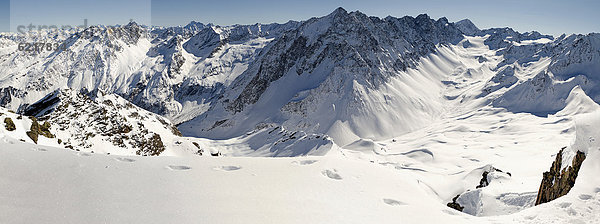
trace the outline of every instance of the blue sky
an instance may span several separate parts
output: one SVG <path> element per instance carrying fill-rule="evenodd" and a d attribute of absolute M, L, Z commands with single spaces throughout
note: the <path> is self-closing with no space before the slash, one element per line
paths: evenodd
<path fill-rule="evenodd" d="M 548 34 L 600 32 L 600 1 L 588 0 L 557 1 L 551 0 L 510 0 L 506 1 L 462 0 L 414 0 L 410 1 L 376 0 L 352 0 L 348 1 L 332 0 L 306 0 L 302 1 L 262 0 L 253 1 L 243 0 L 200 1 L 184 0 L 161 1 L 157 0 L 78 0 L 0 0 L 0 30 L 5 31 L 9 28 L 15 32 L 17 25 L 82 25 L 87 18 L 88 25 L 99 24 L 123 24 L 132 19 L 140 23 L 165 26 L 184 25 L 193 20 L 205 23 L 213 23 L 221 25 L 284 22 L 291 20 L 304 20 L 312 17 L 326 15 L 341 5 L 348 11 L 358 10 L 368 15 L 383 17 L 390 15 L 397 17 L 408 15 L 415 16 L 425 12 L 435 19 L 444 16 L 451 21 L 457 21 L 464 18 L 470 18 L 479 28 L 500 27 L 512 27 L 521 32 L 535 30 Z"/>

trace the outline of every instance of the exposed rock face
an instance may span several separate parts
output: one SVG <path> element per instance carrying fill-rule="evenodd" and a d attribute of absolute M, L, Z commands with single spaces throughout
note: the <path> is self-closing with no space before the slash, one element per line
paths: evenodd
<path fill-rule="evenodd" d="M 402 113 L 388 109 L 382 109 L 377 111 L 391 111 L 386 116 L 420 125 L 425 123 L 438 112 L 422 96 L 409 99 L 407 95 L 401 92 L 394 96 L 374 96 L 367 93 L 378 88 L 382 88 L 392 79 L 398 78 L 409 69 L 417 67 L 423 56 L 436 52 L 438 46 L 448 46 L 457 43 L 464 38 L 461 32 L 445 18 L 435 20 L 424 14 L 415 17 L 385 18 L 370 17 L 360 12 L 348 12 L 340 8 L 329 15 L 304 21 L 298 28 L 289 31 L 272 41 L 248 67 L 223 93 L 219 98 L 203 115 L 181 125 L 180 129 L 187 135 L 220 139 L 234 137 L 256 129 L 257 125 L 264 123 L 284 127 L 288 130 L 309 132 L 316 134 L 328 134 L 334 130 L 346 129 L 346 126 L 362 126 L 366 123 L 372 124 L 379 122 L 374 120 L 375 111 L 367 108 L 382 108 L 398 104 L 384 100 L 370 101 L 370 99 L 381 97 L 392 100 L 418 102 L 401 110 L 407 111 L 413 109 L 412 105 L 419 105 L 415 110 L 426 108 L 427 114 L 424 119 L 399 115 Z M 405 131 L 397 126 L 410 126 L 406 124 L 389 125 L 384 124 L 377 128 L 391 134 L 377 138 L 387 138 Z M 359 139 L 342 139 L 330 134 L 340 144 L 348 144 Z M 351 131 L 358 137 L 371 138 L 366 131 Z M 280 117 L 284 119 L 270 120 L 265 117 Z M 349 122 L 344 124 L 336 123 L 336 120 Z"/>
<path fill-rule="evenodd" d="M 447 206 L 454 209 L 463 212 L 461 211 L 465 208 L 458 203 L 456 201 L 460 195 L 458 195 L 453 198 L 452 202 L 448 203 Z"/>
<path fill-rule="evenodd" d="M 17 130 L 16 129 L 15 125 L 11 118 L 8 117 L 4 119 L 5 126 L 6 130 L 11 131 Z"/>
<path fill-rule="evenodd" d="M 337 66 L 342 66 L 356 68 L 369 68 L 365 71 L 358 69 L 353 72 L 365 76 L 370 84 L 381 83 L 383 79 L 415 66 L 422 56 L 435 51 L 436 44 L 447 44 L 462 39 L 462 33 L 451 23 L 445 18 L 434 20 L 424 13 L 415 18 L 411 17 L 394 18 L 390 17 L 383 19 L 368 16 L 359 12 L 348 13 L 343 8 L 339 8 L 329 15 L 321 18 L 314 18 L 303 23 L 295 30 L 286 33 L 271 46 L 260 60 L 256 62 L 257 71 L 250 70 L 247 76 L 253 76 L 235 100 L 226 105 L 226 109 L 235 113 L 240 112 L 248 105 L 256 103 L 272 82 L 278 80 L 295 67 L 295 75 L 306 73 L 312 74 L 316 68 L 330 60 Z"/>
<path fill-rule="evenodd" d="M 506 173 L 501 170 L 490 166 L 487 170 L 482 173 L 482 178 L 480 181 L 478 186 L 476 186 L 476 188 L 480 188 L 485 187 L 489 185 L 491 181 L 489 177 L 488 176 L 490 173 L 495 172 Z M 510 172 L 506 172 L 507 176 L 511 176 L 511 174 Z"/>
<path fill-rule="evenodd" d="M 11 86 L 7 86 L 9 87 L 1 88 L 0 89 L 0 106 L 2 106 L 4 107 L 8 105 L 12 101 L 13 97 L 24 97 L 27 95 L 26 92 L 22 91 Z"/>
<path fill-rule="evenodd" d="M 54 134 L 50 133 L 49 128 L 50 130 L 50 123 L 46 121 L 41 125 L 40 125 L 35 117 L 31 117 L 32 123 L 30 129 L 31 130 L 26 132 L 26 133 L 37 145 L 38 139 L 39 134 L 48 138 L 54 138 L 55 136 Z"/>
<path fill-rule="evenodd" d="M 563 158 L 563 152 L 566 147 L 560 150 L 551 166 L 550 171 L 544 172 L 542 181 L 540 186 L 535 204 L 536 205 L 548 202 L 567 194 L 574 185 L 581 165 L 586 157 L 584 153 L 580 151 L 577 151 L 573 159 L 571 166 L 566 167 L 561 170 Z"/>
<path fill-rule="evenodd" d="M 67 90 L 61 90 L 47 96 L 41 100 L 23 109 L 24 114 L 31 115 L 32 123 L 31 130 L 26 133 L 36 144 L 38 136 L 42 135 L 48 138 L 53 138 L 55 133 L 60 139 L 64 146 L 73 150 L 94 151 L 106 151 L 119 154 L 133 154 L 147 156 L 157 156 L 168 148 L 163 142 L 182 135 L 178 129 L 165 118 L 149 112 L 135 106 L 124 99 L 113 94 L 105 94 L 101 92 L 90 92 Z M 49 133 L 50 123 L 54 128 L 54 134 Z"/>
<path fill-rule="evenodd" d="M 137 155 L 148 156 L 157 156 L 161 153 L 166 149 L 161 139 L 160 135 L 156 134 L 153 134 L 151 138 L 147 139 L 142 138 L 138 140 L 138 148 L 139 148 L 136 152 Z"/>
<path fill-rule="evenodd" d="M 482 208 L 484 205 L 482 198 L 484 194 L 482 192 L 482 188 L 486 187 L 496 179 L 501 178 L 508 178 L 512 176 L 510 172 L 505 172 L 490 165 L 487 165 L 479 169 L 483 170 L 481 174 L 482 177 L 479 182 L 475 189 L 468 189 L 464 192 L 457 195 L 453 198 L 451 202 L 447 203 L 447 206 L 454 209 L 470 215 L 478 216 L 482 212 Z"/>
<path fill-rule="evenodd" d="M 475 35 L 482 31 L 474 25 L 469 19 L 463 19 L 463 20 L 456 22 L 455 25 L 460 31 L 467 35 Z"/>

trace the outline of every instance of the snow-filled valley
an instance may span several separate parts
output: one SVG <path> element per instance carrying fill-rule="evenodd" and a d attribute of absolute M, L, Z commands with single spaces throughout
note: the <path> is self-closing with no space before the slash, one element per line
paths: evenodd
<path fill-rule="evenodd" d="M 426 16 L 377 18 L 339 8 L 327 16 L 283 24 L 218 26 L 193 22 L 184 27 L 144 27 L 133 23 L 117 27 L 92 27 L 63 35 L 32 35 L 0 34 L 0 206 L 0 223 L 516 223 L 600 223 L 600 128 L 600 34 L 551 36 L 535 32 L 519 33 L 509 28 L 479 29 L 468 20 L 453 23 L 444 18 L 434 20 Z M 70 44 L 67 51 L 33 53 L 16 51 L 16 44 L 28 38 L 52 39 Z M 552 195 L 551 201 L 539 203 L 542 194 Z M 552 179 L 548 188 L 544 185 L 546 178 Z M 553 194 L 554 187 L 565 193 Z M 559 173 L 551 172 L 556 164 Z"/>

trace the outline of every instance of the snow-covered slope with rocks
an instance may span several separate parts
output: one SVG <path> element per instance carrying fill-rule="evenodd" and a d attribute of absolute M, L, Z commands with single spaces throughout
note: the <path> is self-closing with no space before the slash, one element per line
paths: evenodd
<path fill-rule="evenodd" d="M 119 155 L 166 156 L 223 156 L 288 156 L 324 155 L 332 149 L 336 147 L 328 136 L 286 130 L 279 127 L 268 127 L 225 141 L 218 141 L 189 137 L 183 137 L 177 127 L 166 118 L 138 107 L 121 97 L 114 94 L 106 94 L 100 91 L 91 92 L 70 90 L 66 89 L 53 92 L 37 102 L 30 105 L 23 109 L 22 114 L 16 114 L 12 111 L 2 108 L 2 113 L 16 125 L 16 130 L 9 130 L 8 126 L 3 130 L 5 135 L 26 142 L 32 142 L 36 144 L 63 148 L 85 153 L 95 153 Z M 27 132 L 32 128 L 33 119 L 43 127 L 47 125 L 48 135 L 39 134 L 39 138 L 34 141 Z M 51 135 L 51 139 L 43 138 Z"/>
<path fill-rule="evenodd" d="M 598 171 L 597 142 L 598 109 L 573 115 L 542 117 L 526 114 L 517 114 L 501 109 L 487 107 L 387 141 L 365 141 L 347 148 L 334 150 L 324 156 L 272 158 L 173 156 L 145 157 L 87 154 L 52 147 L 20 142 L 4 132 L 0 132 L 0 186 L 1 205 L 0 222 L 7 223 L 40 222 L 85 223 L 163 223 L 167 222 L 188 223 L 206 222 L 213 223 L 262 223 L 266 222 L 289 223 L 397 223 L 399 219 L 404 223 L 442 222 L 449 223 L 597 223 L 600 197 L 599 183 L 595 177 Z M 587 152 L 588 158 L 583 164 L 576 185 L 565 197 L 537 206 L 533 206 L 542 171 L 548 168 L 557 150 L 556 146 L 567 146 Z M 585 107 L 591 109 L 598 106 L 579 91 L 571 94 L 566 115 L 578 111 L 570 109 Z M 456 211 L 445 205 L 457 194 L 464 195 L 458 200 L 472 215 Z M 486 187 L 477 188 L 484 171 L 501 170 L 488 173 Z"/>
<path fill-rule="evenodd" d="M 4 129 L 3 134 L 27 142 L 33 142 L 40 145 L 54 146 L 81 152 L 123 155 L 141 155 L 148 156 L 192 154 L 198 150 L 189 138 L 184 138 L 174 125 L 164 117 L 144 110 L 134 105 L 122 98 L 113 94 L 104 94 L 99 92 L 91 93 L 83 93 L 70 90 L 58 90 L 26 108 L 21 116 L 3 109 L 3 113 L 14 122 L 19 124 L 15 130 Z M 33 120 L 43 126 L 47 126 L 47 130 L 53 139 L 46 139 L 39 136 L 40 140 L 33 140 L 27 132 L 34 129 L 32 125 Z"/>
<path fill-rule="evenodd" d="M 553 37 L 535 32 L 519 33 L 509 28 L 479 29 L 467 20 L 451 23 L 444 18 L 433 20 L 426 16 L 381 19 L 354 12 L 349 13 L 340 8 L 329 15 L 304 22 L 296 30 L 288 32 L 265 48 L 259 57 L 234 81 L 205 114 L 179 126 L 185 134 L 196 136 L 223 139 L 240 135 L 264 124 L 280 125 L 288 129 L 327 134 L 342 146 L 360 139 L 382 140 L 418 129 L 444 117 L 446 105 L 457 105 L 451 99 L 459 96 L 444 95 L 448 89 L 457 88 L 460 82 L 472 82 L 469 99 L 461 100 L 460 104 L 479 98 L 496 106 L 506 108 L 514 112 L 527 112 L 546 115 L 564 108 L 568 94 L 575 86 L 579 86 L 598 103 L 597 68 L 600 48 L 596 34 Z"/>
<path fill-rule="evenodd" d="M 439 81 L 443 72 L 455 67 L 456 57 L 451 49 L 445 49 L 441 55 L 428 55 L 436 51 L 436 46 L 447 46 L 462 39 L 461 32 L 445 19 L 433 20 L 426 16 L 380 19 L 357 12 L 349 13 L 340 8 L 327 16 L 306 21 L 297 29 L 287 33 L 263 50 L 260 56 L 244 73 L 239 76 L 225 93 L 220 101 L 212 106 L 206 114 L 180 126 L 183 132 L 198 136 L 216 138 L 227 138 L 239 135 L 265 123 L 283 126 L 288 129 L 328 134 L 341 144 L 347 144 L 358 137 L 379 139 L 395 135 L 418 128 L 439 115 L 441 107 L 437 98 L 441 98 L 442 85 Z"/>
<path fill-rule="evenodd" d="M 3 34 L 1 38 L 0 53 L 0 104 L 16 111 L 23 107 L 58 89 L 68 88 L 73 89 L 101 90 L 105 92 L 118 94 L 143 108 L 168 117 L 176 122 L 186 121 L 198 115 L 214 98 L 217 94 L 243 71 L 261 48 L 281 33 L 298 25 L 296 21 L 283 24 L 262 24 L 221 27 L 193 22 L 183 27 L 160 28 L 148 28 L 132 22 L 123 26 L 93 26 L 83 29 L 51 33 Z M 18 43 L 43 42 L 65 44 L 67 48 L 54 51 L 28 52 L 18 51 Z"/>

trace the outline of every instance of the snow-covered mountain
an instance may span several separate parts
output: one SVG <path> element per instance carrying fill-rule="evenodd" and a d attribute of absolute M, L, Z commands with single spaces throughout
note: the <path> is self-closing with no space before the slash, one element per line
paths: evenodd
<path fill-rule="evenodd" d="M 451 79 L 456 67 L 473 55 L 458 56 L 455 47 L 469 48 L 472 43 L 464 40 L 463 35 L 485 37 L 484 44 L 501 62 L 488 62 L 489 57 L 478 56 L 477 61 L 490 67 L 486 85 L 479 96 L 486 96 L 504 87 L 512 90 L 492 98 L 493 104 L 515 111 L 542 113 L 556 112 L 564 106 L 564 101 L 572 88 L 578 85 L 598 103 L 600 95 L 592 88 L 597 81 L 598 34 L 553 37 L 535 32 L 520 33 L 508 28 L 478 29 L 469 19 L 453 23 L 444 18 L 434 20 L 425 15 L 398 18 L 388 17 L 382 19 L 338 8 L 329 15 L 300 22 L 291 21 L 285 24 L 238 25 L 223 27 L 195 22 L 182 27 L 145 27 L 132 23 L 115 27 L 93 26 L 70 35 L 29 35 L 25 36 L 3 35 L 0 62 L 2 74 L 0 81 L 0 103 L 5 107 L 20 112 L 27 106 L 58 89 L 98 90 L 119 95 L 138 106 L 166 117 L 176 124 L 184 123 L 181 128 L 187 135 L 224 139 L 243 135 L 259 126 L 274 125 L 290 130 L 330 135 L 342 146 L 360 138 L 385 139 L 420 128 L 439 118 L 444 112 L 443 82 Z M 65 50 L 34 53 L 16 51 L 18 42 L 40 40 L 63 42 L 69 47 Z M 550 64 L 536 67 L 536 73 L 514 74 L 543 61 Z"/>
<path fill-rule="evenodd" d="M 295 30 L 288 32 L 265 48 L 261 53 L 212 106 L 206 113 L 180 126 L 181 130 L 188 135 L 221 139 L 238 136 L 265 124 L 280 125 L 288 129 L 328 134 L 341 146 L 362 139 L 384 140 L 420 128 L 442 118 L 449 106 L 460 106 L 452 98 L 461 97 L 483 98 L 493 104 L 516 112 L 553 113 L 565 107 L 567 95 L 575 86 L 579 86 L 598 103 L 597 85 L 599 49 L 597 34 L 564 36 L 557 38 L 535 32 L 519 33 L 509 28 L 480 30 L 467 20 L 452 24 L 444 18 L 435 21 L 426 16 L 381 19 L 354 12 L 349 13 L 340 8 L 327 16 L 306 21 Z M 458 82 L 475 81 L 486 85 L 474 87 L 473 91 L 451 96 L 444 95 L 449 86 L 456 87 L 459 76 L 465 76 Z M 473 39 L 462 36 L 471 35 Z"/>
<path fill-rule="evenodd" d="M 220 101 L 213 105 L 206 114 L 181 126 L 182 131 L 195 135 L 214 138 L 226 138 L 239 135 L 263 123 L 282 125 L 289 129 L 304 130 L 332 135 L 339 143 L 349 143 L 353 136 L 371 138 L 390 137 L 411 130 L 434 118 L 440 113 L 441 106 L 433 100 L 441 91 L 438 74 L 414 74 L 421 58 L 435 51 L 436 47 L 456 43 L 462 39 L 462 33 L 445 19 L 433 20 L 426 16 L 380 19 L 367 16 L 359 12 L 349 13 L 340 8 L 327 16 L 306 21 L 297 29 L 287 33 L 263 50 L 257 60 L 253 62 L 245 72 L 240 75 L 225 93 Z M 387 85 L 398 78 L 403 79 L 407 85 L 400 87 Z M 382 91 L 372 91 L 386 86 L 391 87 Z"/>
<path fill-rule="evenodd" d="M 221 26 L 196 22 L 176 27 L 145 27 L 132 22 L 122 26 L 96 26 L 66 31 L 0 35 L 0 121 L 5 121 L 0 136 L 0 169 L 16 171 L 0 174 L 0 182 L 31 189 L 39 176 L 50 176 L 42 181 L 53 189 L 69 189 L 68 198 L 28 199 L 25 204 L 64 202 L 63 208 L 80 206 L 84 213 L 99 211 L 76 199 L 86 196 L 64 182 L 50 183 L 55 176 L 80 174 L 66 168 L 77 166 L 90 175 L 75 180 L 79 184 L 94 182 L 115 206 L 100 207 L 108 214 L 123 214 L 118 205 L 149 186 L 147 200 L 126 209 L 129 216 L 144 217 L 136 220 L 121 216 L 93 218 L 91 222 L 193 222 L 200 219 L 207 222 L 249 222 L 332 223 L 371 223 L 406 222 L 495 223 L 544 223 L 548 222 L 597 223 L 599 211 L 600 185 L 596 182 L 599 132 L 595 131 L 600 105 L 600 34 L 553 36 L 532 32 L 521 33 L 509 28 L 480 29 L 468 19 L 455 22 L 423 15 L 379 18 L 338 8 L 328 15 L 289 23 Z M 28 52 L 18 51 L 19 42 L 64 42 L 68 48 L 55 51 Z M 12 204 L 0 218 L 0 222 L 23 222 L 17 214 L 32 214 L 36 211 Z M 25 160 L 40 161 L 34 168 L 61 172 L 26 175 Z M 64 216 L 70 222 L 83 222 L 85 216 L 56 213 L 40 215 L 58 221 Z M 26 192 L 0 190 L 0 198 L 23 198 Z M 67 149 L 78 155 L 110 154 L 107 158 L 92 155 L 88 161 L 69 157 Z M 110 185 L 129 178 L 138 181 L 116 191 Z M 36 152 L 45 152 L 61 163 L 45 162 Z M 378 214 L 369 218 L 362 213 L 361 208 Z M 165 194 L 174 199 L 163 206 L 163 201 Z M 142 158 L 135 155 L 161 155 L 157 158 Z M 278 159 L 249 157 L 292 157 Z"/>
<path fill-rule="evenodd" d="M 72 36 L 54 36 L 50 34 L 28 34 L 19 36 L 8 34 L 2 36 L 1 63 L 1 91 L 2 106 L 16 110 L 34 102 L 54 91 L 61 88 L 96 90 L 117 94 L 146 109 L 168 117 L 177 122 L 188 120 L 199 114 L 214 98 L 219 92 L 244 70 L 259 49 L 283 32 L 298 25 L 296 21 L 283 24 L 262 24 L 221 27 L 193 22 L 183 27 L 157 28 L 147 28 L 132 22 L 126 25 L 113 27 L 94 26 L 81 30 L 76 30 Z M 66 44 L 67 48 L 54 51 L 28 52 L 18 51 L 18 42 L 43 42 Z"/>

